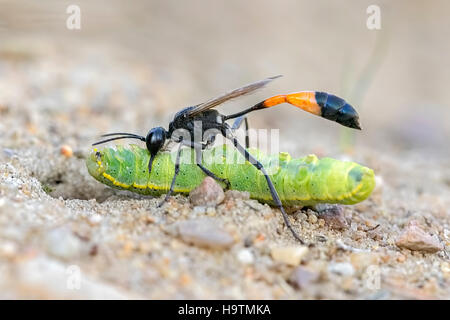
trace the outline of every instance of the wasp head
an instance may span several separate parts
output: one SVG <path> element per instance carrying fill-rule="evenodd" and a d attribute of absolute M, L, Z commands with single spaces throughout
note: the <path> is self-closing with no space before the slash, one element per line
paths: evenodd
<path fill-rule="evenodd" d="M 145 139 L 146 145 L 147 148 L 150 153 L 149 170 L 150 173 L 151 171 L 152 163 L 156 155 L 164 145 L 167 138 L 167 132 L 164 128 L 160 127 L 155 127 L 150 130 L 147 135 Z"/>

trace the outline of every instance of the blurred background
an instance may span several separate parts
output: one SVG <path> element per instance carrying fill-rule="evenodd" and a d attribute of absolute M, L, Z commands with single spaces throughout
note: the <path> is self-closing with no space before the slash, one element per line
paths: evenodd
<path fill-rule="evenodd" d="M 63 126 L 62 134 L 66 140 L 76 135 L 78 143 L 85 144 L 97 134 L 112 130 L 124 130 L 144 134 L 154 125 L 167 125 L 174 113 L 181 108 L 202 102 L 226 91 L 268 76 L 280 74 L 284 76 L 256 94 L 232 102 L 220 109 L 226 113 L 234 112 L 275 94 L 307 90 L 326 91 L 345 98 L 359 111 L 364 131 L 353 132 L 285 105 L 267 111 L 251 114 L 250 123 L 255 128 L 281 128 L 282 149 L 300 155 L 306 152 L 330 154 L 367 147 L 377 153 L 428 154 L 447 157 L 450 127 L 449 91 L 445 89 L 450 79 L 450 58 L 448 54 L 450 26 L 446 14 L 450 8 L 448 1 L 329 1 L 195 1 L 170 1 L 135 1 L 131 4 L 120 1 L 0 1 L 0 104 L 5 108 L 25 108 L 25 125 L 38 127 L 36 131 L 44 129 L 37 119 L 51 113 L 52 127 Z M 365 10 L 373 3 L 381 8 L 381 30 L 369 30 L 366 25 L 369 15 Z M 69 15 L 65 9 L 74 4 L 81 8 L 81 30 L 70 30 L 65 26 Z M 89 121 L 68 128 L 61 118 L 67 117 L 68 111 L 87 114 Z"/>

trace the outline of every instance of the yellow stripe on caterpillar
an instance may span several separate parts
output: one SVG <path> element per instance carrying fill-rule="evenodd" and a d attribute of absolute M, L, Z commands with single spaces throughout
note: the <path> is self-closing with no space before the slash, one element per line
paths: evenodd
<path fill-rule="evenodd" d="M 108 174 L 107 173 L 103 173 L 103 176 L 107 179 L 111 181 L 114 185 L 119 186 L 123 188 L 127 189 L 131 186 L 124 183 L 122 183 L 118 181 Z"/>

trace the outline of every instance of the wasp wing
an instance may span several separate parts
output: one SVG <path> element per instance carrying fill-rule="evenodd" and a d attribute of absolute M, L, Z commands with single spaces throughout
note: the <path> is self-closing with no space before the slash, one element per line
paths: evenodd
<path fill-rule="evenodd" d="M 188 111 L 187 116 L 194 116 L 204 111 L 215 107 L 231 99 L 237 98 L 237 97 L 248 94 L 254 91 L 263 87 L 270 82 L 275 79 L 276 79 L 282 76 L 278 75 L 261 80 L 257 82 L 251 83 L 247 85 L 237 89 L 233 90 L 213 99 L 207 101 L 194 107 Z"/>

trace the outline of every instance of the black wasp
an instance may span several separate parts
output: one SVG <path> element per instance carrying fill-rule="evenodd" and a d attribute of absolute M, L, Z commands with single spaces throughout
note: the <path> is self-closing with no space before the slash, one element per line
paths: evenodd
<path fill-rule="evenodd" d="M 214 142 L 215 136 L 211 135 L 205 138 L 204 133 L 213 129 L 219 134 L 230 140 L 236 149 L 253 165 L 264 174 L 274 202 L 281 212 L 286 225 L 298 241 L 303 242 L 292 226 L 284 209 L 277 192 L 269 176 L 261 163 L 254 158 L 247 150 L 249 146 L 247 114 L 253 111 L 264 109 L 284 103 L 288 103 L 311 113 L 339 123 L 349 128 L 361 129 L 358 115 L 354 108 L 344 100 L 334 95 L 323 92 L 311 91 L 306 91 L 272 97 L 258 103 L 253 106 L 235 114 L 227 115 L 220 114 L 215 107 L 229 100 L 252 92 L 263 87 L 270 82 L 281 76 L 273 76 L 234 90 L 198 105 L 185 108 L 176 113 L 167 130 L 162 127 L 152 128 L 145 137 L 129 133 L 112 133 L 103 135 L 103 137 L 113 137 L 98 142 L 92 145 L 96 145 L 115 140 L 129 138 L 144 141 L 150 154 L 150 158 L 148 166 L 149 172 L 151 172 L 154 158 L 167 142 L 165 141 L 171 140 L 179 144 L 175 166 L 175 171 L 170 188 L 165 198 L 159 205 L 165 203 L 172 193 L 179 170 L 181 146 L 187 146 L 196 149 L 196 163 L 205 174 L 228 185 L 228 181 L 217 176 L 202 165 L 201 156 L 202 151 Z M 245 148 L 240 143 L 233 133 L 240 127 L 245 122 L 246 137 Z M 183 128 L 190 134 L 188 139 L 174 135 L 175 131 Z M 230 126 L 226 121 L 231 119 L 235 119 L 234 123 Z M 196 141 L 195 137 L 201 137 L 200 141 Z M 201 123 L 199 135 L 199 127 L 197 123 Z"/>

